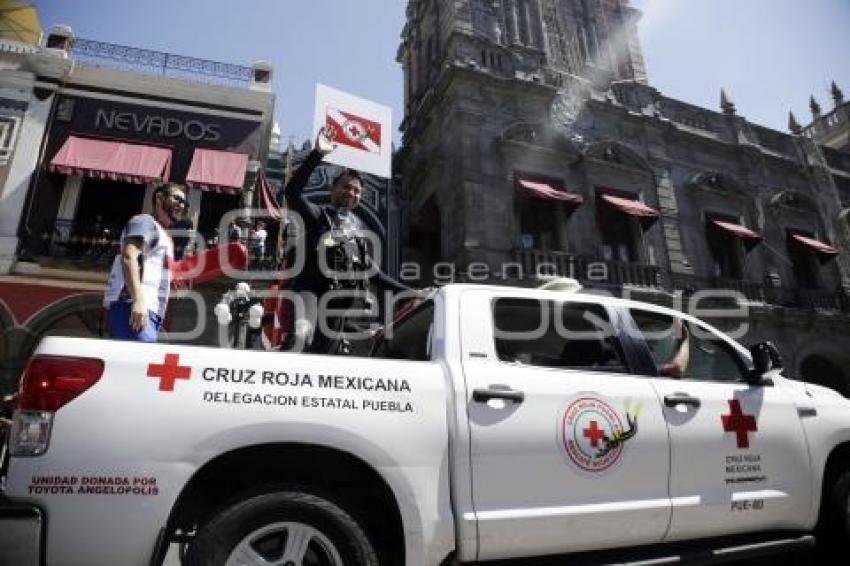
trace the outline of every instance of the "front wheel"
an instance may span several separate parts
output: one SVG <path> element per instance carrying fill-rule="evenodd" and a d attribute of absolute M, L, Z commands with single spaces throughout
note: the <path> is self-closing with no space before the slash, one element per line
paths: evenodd
<path fill-rule="evenodd" d="M 850 539 L 850 470 L 845 470 L 837 474 L 824 493 L 824 499 L 818 535 L 818 546 L 827 551 L 845 549 Z"/>
<path fill-rule="evenodd" d="M 284 491 L 251 497 L 226 509 L 202 526 L 189 548 L 186 559 L 188 566 L 260 566 L 378 566 L 378 561 L 374 548 L 358 523 L 340 507 L 330 501 L 309 493 Z"/>

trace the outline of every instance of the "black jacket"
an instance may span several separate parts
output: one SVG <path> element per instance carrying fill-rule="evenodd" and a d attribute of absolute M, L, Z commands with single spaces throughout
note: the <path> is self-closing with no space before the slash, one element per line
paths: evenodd
<path fill-rule="evenodd" d="M 322 160 L 322 155 L 314 149 L 295 172 L 284 189 L 284 196 L 288 208 L 302 217 L 306 234 L 296 236 L 304 238 L 305 260 L 301 272 L 296 275 L 290 288 L 294 291 L 311 291 L 319 297 L 333 286 L 334 280 L 321 271 L 318 254 L 330 252 L 323 237 L 330 231 L 347 227 L 354 230 L 362 230 L 363 226 L 359 219 L 352 213 L 347 221 L 342 219 L 335 208 L 330 205 L 317 205 L 310 202 L 302 193 L 312 173 Z M 356 254 L 360 252 L 363 267 L 373 267 L 374 273 L 369 279 L 383 290 L 407 291 L 411 289 L 387 275 L 374 265 L 369 251 L 361 245 L 358 250 L 355 246 L 349 245 L 332 250 L 336 253 Z M 328 264 L 333 265 L 333 261 L 329 259 Z"/>

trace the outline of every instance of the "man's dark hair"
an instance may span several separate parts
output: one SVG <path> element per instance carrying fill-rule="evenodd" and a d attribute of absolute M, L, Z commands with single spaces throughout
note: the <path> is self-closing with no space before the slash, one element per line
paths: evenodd
<path fill-rule="evenodd" d="M 186 195 L 184 187 L 181 184 L 172 182 L 166 182 L 157 186 L 154 190 L 152 194 L 152 203 L 155 208 L 156 202 L 156 198 L 159 194 L 163 194 L 170 195 L 172 191 L 176 189 L 182 191 L 186 197 Z"/>
<path fill-rule="evenodd" d="M 344 168 L 333 178 L 331 183 L 331 187 L 335 186 L 340 179 L 345 176 L 348 176 L 358 180 L 363 185 L 363 179 L 362 174 L 358 171 L 354 169 Z"/>

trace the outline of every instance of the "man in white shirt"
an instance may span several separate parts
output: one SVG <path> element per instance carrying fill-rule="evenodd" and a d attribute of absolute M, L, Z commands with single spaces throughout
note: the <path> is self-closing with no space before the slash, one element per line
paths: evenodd
<path fill-rule="evenodd" d="M 184 218 L 187 207 L 186 192 L 180 184 L 166 183 L 153 190 L 153 215 L 139 214 L 130 219 L 121 234 L 121 252 L 115 257 L 107 284 L 103 305 L 108 309 L 110 337 L 119 339 L 155 342 L 166 310 L 171 281 L 170 267 L 174 257 L 174 245 L 166 229 Z"/>
<path fill-rule="evenodd" d="M 261 263 L 264 258 L 265 252 L 265 243 L 267 236 L 267 232 L 265 229 L 265 224 L 262 220 L 257 220 L 254 227 L 250 232 L 248 238 L 248 249 L 254 260 L 257 264 Z"/>

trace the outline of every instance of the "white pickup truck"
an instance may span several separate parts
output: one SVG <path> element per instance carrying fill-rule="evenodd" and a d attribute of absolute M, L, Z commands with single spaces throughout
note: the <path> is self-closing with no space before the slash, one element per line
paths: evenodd
<path fill-rule="evenodd" d="M 784 378 L 775 367 L 778 355 L 765 343 L 749 351 L 694 317 L 648 304 L 578 292 L 448 284 L 376 340 L 370 357 L 336 357 L 51 337 L 42 341 L 26 371 L 8 442 L 0 520 L 0 564 L 15 563 L 33 546 L 45 565 L 160 565 L 169 549 L 190 565 L 439 565 L 554 555 L 624 557 L 635 563 L 668 564 L 687 559 L 687 547 L 716 559 L 811 543 L 816 534 L 819 548 L 848 543 L 850 472 L 850 402 L 830 390 Z M 658 369 L 687 336 L 688 359 L 681 379 L 665 378 Z M 672 339 L 676 326 L 689 330 Z"/>

